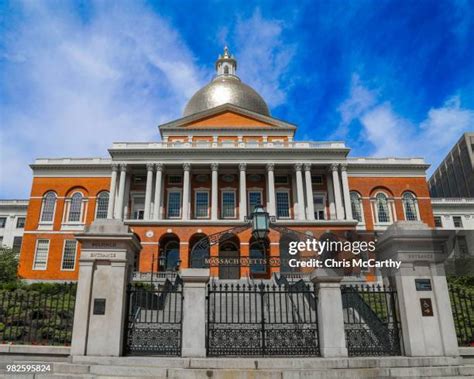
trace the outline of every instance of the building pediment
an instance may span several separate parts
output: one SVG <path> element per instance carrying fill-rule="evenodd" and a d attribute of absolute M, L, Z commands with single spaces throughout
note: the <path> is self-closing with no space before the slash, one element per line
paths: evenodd
<path fill-rule="evenodd" d="M 201 112 L 184 117 L 159 126 L 159 129 L 161 134 L 178 129 L 180 130 L 185 129 L 192 130 L 201 129 L 250 129 L 261 128 L 265 129 L 269 128 L 273 129 L 276 128 L 287 131 L 292 131 L 296 130 L 296 126 L 278 119 L 260 114 L 231 104 L 226 104 Z"/>

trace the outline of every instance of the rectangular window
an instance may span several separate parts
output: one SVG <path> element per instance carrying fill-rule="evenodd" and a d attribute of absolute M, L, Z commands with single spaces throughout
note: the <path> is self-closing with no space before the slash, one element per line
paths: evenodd
<path fill-rule="evenodd" d="M 138 210 L 134 210 L 133 213 L 132 218 L 135 220 L 143 220 L 144 218 L 144 210 L 142 209 L 136 209 Z"/>
<path fill-rule="evenodd" d="M 289 193 L 286 191 L 279 191 L 277 192 L 276 193 L 277 217 L 280 218 L 288 218 L 290 217 L 289 208 Z"/>
<path fill-rule="evenodd" d="M 50 241 L 45 239 L 44 239 L 37 240 L 35 255 L 33 265 L 33 270 L 45 270 L 47 267 L 47 265 L 49 250 Z"/>
<path fill-rule="evenodd" d="M 262 197 L 262 192 L 258 191 L 249 191 L 248 196 L 248 213 L 249 215 L 253 212 L 254 208 L 258 205 L 263 205 L 262 202 L 263 202 Z"/>
<path fill-rule="evenodd" d="M 19 228 L 24 228 L 25 224 L 25 217 L 18 217 L 17 219 L 17 223 L 16 227 Z"/>
<path fill-rule="evenodd" d="M 177 191 L 172 191 L 168 193 L 168 198 L 167 217 L 170 218 L 179 218 L 181 214 L 181 193 Z"/>
<path fill-rule="evenodd" d="M 6 222 L 6 217 L 0 217 L 0 228 L 5 228 Z"/>
<path fill-rule="evenodd" d="M 313 195 L 314 211 L 314 216 L 316 220 L 324 220 L 325 218 L 325 195 L 323 194 L 314 193 Z"/>
<path fill-rule="evenodd" d="M 321 175 L 313 175 L 311 176 L 312 182 L 312 183 L 318 185 L 322 185 L 323 183 L 323 176 Z"/>
<path fill-rule="evenodd" d="M 132 211 L 131 213 L 132 219 L 139 220 L 143 220 L 144 218 L 144 209 L 145 197 L 141 196 L 133 196 L 132 199 Z"/>
<path fill-rule="evenodd" d="M 180 175 L 169 175 L 168 178 L 168 183 L 171 184 L 182 184 L 182 176 Z"/>
<path fill-rule="evenodd" d="M 288 184 L 288 176 L 286 175 L 276 175 L 275 178 L 275 184 Z"/>
<path fill-rule="evenodd" d="M 20 236 L 15 236 L 13 240 L 13 244 L 12 249 L 18 252 L 20 251 L 22 242 L 22 237 Z"/>
<path fill-rule="evenodd" d="M 235 216 L 235 192 L 233 191 L 223 191 L 222 194 L 222 218 L 234 218 Z"/>
<path fill-rule="evenodd" d="M 77 245 L 77 241 L 75 240 L 66 240 L 65 239 L 63 252 L 61 269 L 64 270 L 74 270 L 75 266 L 76 257 Z"/>
<path fill-rule="evenodd" d="M 441 216 L 435 216 L 434 218 L 435 226 L 438 227 L 442 227 L 443 225 L 442 226 L 442 221 Z"/>
<path fill-rule="evenodd" d="M 198 218 L 205 218 L 209 217 L 209 192 L 207 191 L 196 191 L 195 196 L 195 217 Z"/>
<path fill-rule="evenodd" d="M 459 216 L 453 216 L 453 221 L 455 229 L 456 228 L 462 228 L 463 226 L 462 222 L 462 218 Z"/>

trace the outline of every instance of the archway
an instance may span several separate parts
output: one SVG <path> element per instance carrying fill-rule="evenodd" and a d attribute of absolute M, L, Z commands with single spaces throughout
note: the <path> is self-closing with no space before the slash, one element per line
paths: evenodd
<path fill-rule="evenodd" d="M 232 238 L 228 239 L 226 237 L 225 241 L 219 242 L 219 279 L 240 279 L 240 242 L 237 236 L 233 235 Z"/>
<path fill-rule="evenodd" d="M 210 247 L 208 238 L 202 242 L 203 238 L 207 237 L 205 234 L 199 233 L 191 236 L 189 243 L 189 268 L 209 268 L 209 264 L 208 260 L 210 256 Z"/>
<path fill-rule="evenodd" d="M 268 239 L 261 241 L 256 240 L 252 237 L 249 243 L 250 272 L 250 276 L 254 278 L 263 278 L 268 277 L 269 273 L 269 264 L 268 259 L 269 253 L 270 243 Z"/>
<path fill-rule="evenodd" d="M 179 269 L 180 259 L 180 241 L 178 237 L 174 234 L 169 233 L 162 236 L 159 242 L 159 252 L 158 265 L 160 271 L 176 271 Z"/>

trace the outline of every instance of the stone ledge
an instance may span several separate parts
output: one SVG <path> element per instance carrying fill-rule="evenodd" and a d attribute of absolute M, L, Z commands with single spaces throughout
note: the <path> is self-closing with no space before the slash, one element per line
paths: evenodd
<path fill-rule="evenodd" d="M 0 344 L 0 354 L 18 354 L 47 355 L 51 355 L 70 356 L 70 346 L 55 346 L 33 345 L 20 345 L 4 344 Z"/>
<path fill-rule="evenodd" d="M 474 347 L 459 347 L 459 353 L 462 357 L 473 358 L 474 356 Z"/>

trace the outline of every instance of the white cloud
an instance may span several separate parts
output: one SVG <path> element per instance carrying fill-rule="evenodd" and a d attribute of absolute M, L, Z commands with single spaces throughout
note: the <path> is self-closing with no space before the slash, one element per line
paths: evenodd
<path fill-rule="evenodd" d="M 282 21 L 263 18 L 258 8 L 249 19 L 240 19 L 236 26 L 235 31 L 236 54 L 238 61 L 238 73 L 245 82 L 249 84 L 258 91 L 261 96 L 265 99 L 270 107 L 275 107 L 285 102 L 288 82 L 286 82 L 284 76 L 296 50 L 295 45 L 289 44 L 283 41 L 282 35 L 286 26 Z"/>
<path fill-rule="evenodd" d="M 376 91 L 367 89 L 356 75 L 353 76 L 350 96 L 343 102 L 339 108 L 341 120 L 339 131 L 346 129 L 352 121 L 358 120 L 361 126 L 360 135 L 362 143 L 361 147 L 364 151 L 371 150 L 371 155 L 375 156 L 416 157 L 422 157 L 431 165 L 431 171 L 437 166 L 464 132 L 474 129 L 474 110 L 462 108 L 460 96 L 449 97 L 442 106 L 437 108 L 431 108 L 424 119 L 420 122 L 416 123 L 396 113 L 389 102 L 381 102 L 378 98 Z"/>
<path fill-rule="evenodd" d="M 25 2 L 22 6 L 22 19 L 8 35 L 1 58 L 5 82 L 4 91 L 9 101 L 0 104 L 1 122 L 1 172 L 0 197 L 26 197 L 31 184 L 31 175 L 28 165 L 37 157 L 70 156 L 107 156 L 107 149 L 113 141 L 128 140 L 158 140 L 157 124 L 180 116 L 185 102 L 202 84 L 203 73 L 194 65 L 194 57 L 172 26 L 137 1 L 121 7 L 99 5 L 91 11 L 90 18 L 85 21 L 63 3 Z"/>

